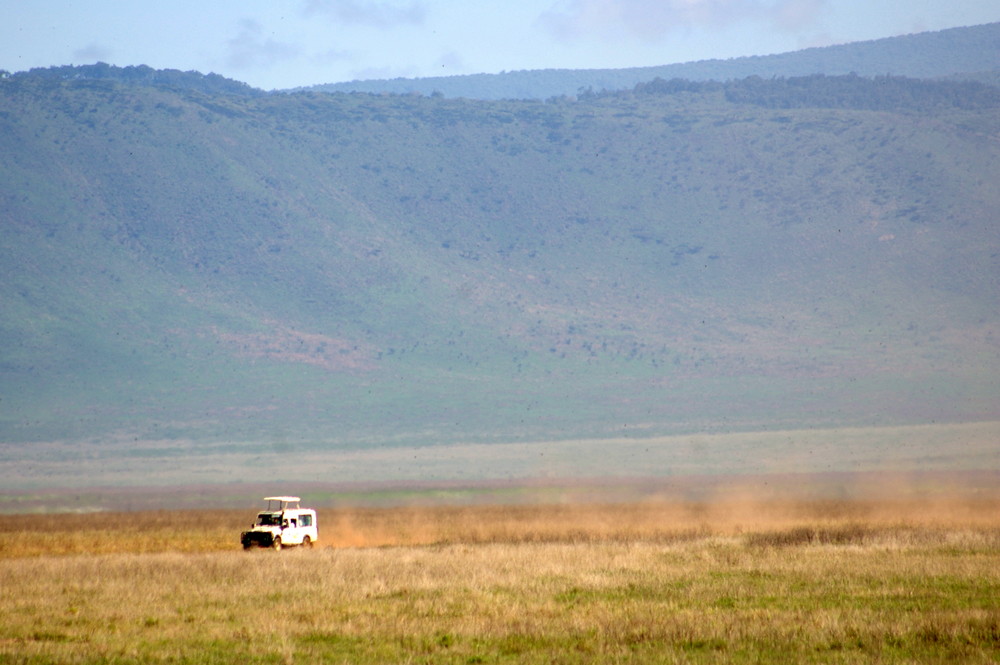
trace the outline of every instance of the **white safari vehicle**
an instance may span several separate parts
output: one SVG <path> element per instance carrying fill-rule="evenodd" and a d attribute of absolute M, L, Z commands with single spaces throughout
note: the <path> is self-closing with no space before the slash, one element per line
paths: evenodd
<path fill-rule="evenodd" d="M 311 548 L 318 538 L 316 510 L 299 508 L 300 498 L 289 496 L 264 497 L 268 507 L 259 513 L 251 529 L 241 534 L 241 542 L 245 550 L 255 546 L 279 549 L 286 546 L 297 545 Z"/>

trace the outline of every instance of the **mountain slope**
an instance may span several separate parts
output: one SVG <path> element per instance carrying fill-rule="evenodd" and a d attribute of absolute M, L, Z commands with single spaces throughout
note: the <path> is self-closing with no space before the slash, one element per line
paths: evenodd
<path fill-rule="evenodd" d="M 656 78 L 724 81 L 754 76 L 766 78 L 800 76 L 816 74 L 839 75 L 854 73 L 864 76 L 894 75 L 915 78 L 934 78 L 971 72 L 995 73 L 1000 62 L 1000 22 L 824 47 L 811 48 L 788 53 L 621 69 L 571 70 L 535 70 L 412 79 L 364 80 L 312 86 L 311 90 L 332 92 L 409 93 L 434 94 L 475 99 L 543 99 L 563 95 L 574 96 L 581 91 L 624 90 Z"/>
<path fill-rule="evenodd" d="M 738 86 L 598 96 L 550 104 L 324 94 L 241 96 L 117 82 L 24 77 L 0 83 L 1 261 L 2 442 L 93 441 L 102 446 L 139 440 L 191 441 L 211 452 L 271 450 L 276 441 L 317 448 L 749 429 L 780 426 L 906 423 L 995 417 L 998 400 L 998 294 L 1000 144 L 997 108 L 960 108 L 946 99 L 978 88 L 944 83 L 935 109 L 777 108 L 726 100 Z"/>

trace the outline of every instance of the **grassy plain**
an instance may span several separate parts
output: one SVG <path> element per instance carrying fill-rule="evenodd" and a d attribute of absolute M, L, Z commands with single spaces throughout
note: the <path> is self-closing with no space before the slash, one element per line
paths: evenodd
<path fill-rule="evenodd" d="M 672 502 L 598 504 L 342 509 L 320 511 L 322 546 L 309 550 L 240 552 L 236 537 L 249 516 L 240 511 L 164 511 L 84 515 L 13 515 L 0 519 L 0 663 L 291 663 L 295 662 L 406 663 L 776 662 L 987 663 L 1000 661 L 1000 497 L 979 496 L 956 499 Z"/>

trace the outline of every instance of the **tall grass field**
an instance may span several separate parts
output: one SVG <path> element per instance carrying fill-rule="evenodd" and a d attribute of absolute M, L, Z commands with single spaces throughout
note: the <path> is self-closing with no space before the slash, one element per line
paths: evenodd
<path fill-rule="evenodd" d="M 241 511 L 163 511 L 77 515 L 8 515 L 0 518 L 0 663 L 822 663 L 994 663 L 1000 661 L 1000 498 L 982 496 L 951 500 L 833 500 L 690 503 L 664 500 L 614 504 L 345 508 L 320 510 L 320 543 L 311 549 L 241 551 L 237 537 L 253 516 Z"/>

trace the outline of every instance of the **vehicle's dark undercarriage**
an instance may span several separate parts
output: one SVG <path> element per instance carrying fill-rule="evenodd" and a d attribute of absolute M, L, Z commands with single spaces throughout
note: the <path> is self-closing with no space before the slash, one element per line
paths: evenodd
<path fill-rule="evenodd" d="M 274 543 L 274 536 L 271 532 L 265 531 L 249 531 L 241 534 L 241 542 L 244 548 L 247 549 L 253 546 L 266 547 L 272 547 Z"/>

